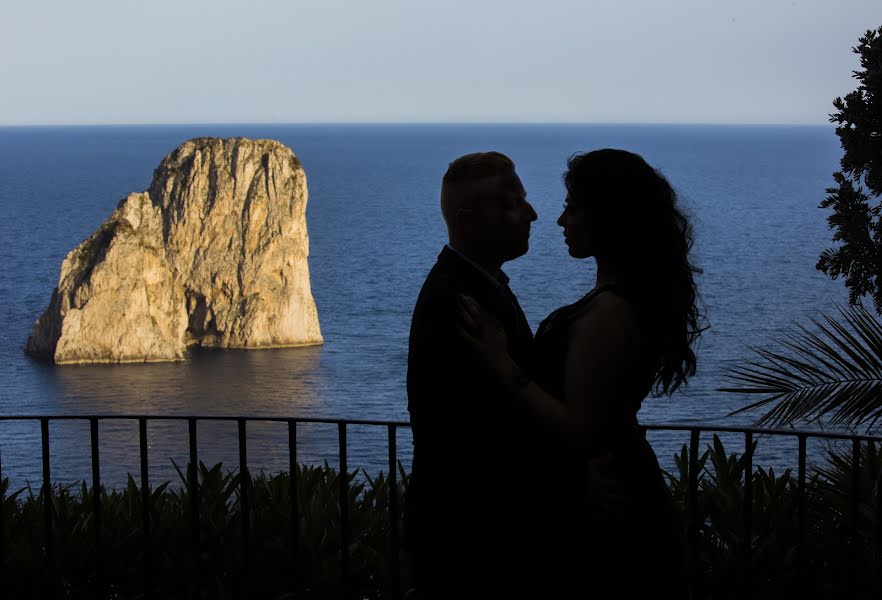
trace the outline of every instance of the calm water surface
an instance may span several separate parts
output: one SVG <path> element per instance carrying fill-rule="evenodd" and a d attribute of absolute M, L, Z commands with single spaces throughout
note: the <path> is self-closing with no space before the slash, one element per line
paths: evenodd
<path fill-rule="evenodd" d="M 593 264 L 568 257 L 556 219 L 565 194 L 560 180 L 567 156 L 576 151 L 616 146 L 638 152 L 669 177 L 694 221 L 697 235 L 696 258 L 704 270 L 700 283 L 711 325 L 699 350 L 699 372 L 685 393 L 644 403 L 642 422 L 747 424 L 753 417 L 726 417 L 748 399 L 719 392 L 726 363 L 748 356 L 747 344 L 763 343 L 794 321 L 802 322 L 847 300 L 843 285 L 818 273 L 813 266 L 830 237 L 820 203 L 841 153 L 831 127 L 601 126 L 204 126 L 182 127 L 0 128 L 0 414 L 191 414 L 337 417 L 406 420 L 405 375 L 409 318 L 418 290 L 446 238 L 437 200 L 440 177 L 451 159 L 466 152 L 495 148 L 512 156 L 540 218 L 534 226 L 530 254 L 505 266 L 533 328 L 555 307 L 573 301 L 591 289 Z M 47 305 L 65 254 L 96 229 L 127 193 L 145 190 L 160 159 L 184 140 L 202 135 L 276 138 L 292 148 L 305 164 L 311 193 L 307 213 L 311 244 L 311 280 L 326 344 L 321 347 L 277 350 L 196 352 L 183 364 L 56 367 L 31 360 L 21 352 L 34 321 Z M 0 422 L 0 453 L 4 477 L 40 484 L 39 424 Z M 52 470 L 66 480 L 89 476 L 88 423 L 61 423 L 51 425 Z M 109 422 L 101 424 L 101 468 L 108 481 L 121 482 L 126 471 L 138 471 L 137 423 Z M 149 425 L 151 478 L 173 478 L 171 459 L 186 462 L 186 422 Z M 285 425 L 249 425 L 249 458 L 252 468 L 281 469 L 287 462 Z M 350 465 L 377 471 L 387 465 L 385 430 L 356 427 L 350 433 Z M 236 463 L 236 423 L 203 423 L 199 430 L 200 459 Z M 302 426 L 298 453 L 307 462 L 336 461 L 337 433 L 333 426 Z M 795 464 L 795 443 L 761 439 L 759 463 Z M 661 433 L 651 438 L 665 465 L 687 436 Z M 409 431 L 400 433 L 401 460 L 410 463 Z M 729 436 L 734 451 L 742 442 Z"/>

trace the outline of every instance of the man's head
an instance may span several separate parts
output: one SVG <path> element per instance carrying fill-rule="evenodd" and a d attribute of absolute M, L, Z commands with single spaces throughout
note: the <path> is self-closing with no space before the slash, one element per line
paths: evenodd
<path fill-rule="evenodd" d="M 471 253 L 488 262 L 501 264 L 525 254 L 528 248 L 530 225 L 537 217 L 531 205 L 527 202 L 525 189 L 516 173 L 514 163 L 506 156 L 497 152 L 486 152 L 465 155 L 453 161 L 443 177 L 441 191 L 441 211 L 447 225 L 450 243 L 459 250 Z"/>

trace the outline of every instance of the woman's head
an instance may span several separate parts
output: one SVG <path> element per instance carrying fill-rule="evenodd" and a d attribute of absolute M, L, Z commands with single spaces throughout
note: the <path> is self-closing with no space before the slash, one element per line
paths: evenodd
<path fill-rule="evenodd" d="M 567 191 L 566 206 L 558 222 L 564 228 L 571 254 L 579 258 L 599 257 L 612 262 L 618 267 L 628 268 L 628 263 L 640 261 L 648 249 L 645 242 L 661 234 L 660 228 L 671 220 L 675 211 L 676 195 L 666 179 L 645 162 L 639 155 L 622 150 L 604 149 L 570 157 L 564 179 Z"/>
<path fill-rule="evenodd" d="M 558 221 L 564 230 L 570 254 L 578 258 L 596 257 L 610 266 L 619 286 L 634 304 L 646 342 L 657 361 L 656 392 L 671 394 L 695 372 L 695 356 L 691 346 L 701 333 L 701 316 L 698 309 L 699 299 L 694 277 L 700 270 L 691 264 L 689 254 L 693 241 L 691 225 L 678 207 L 676 193 L 666 179 L 637 154 L 621 150 L 603 149 L 570 157 L 564 179 L 567 192 L 566 206 Z"/>

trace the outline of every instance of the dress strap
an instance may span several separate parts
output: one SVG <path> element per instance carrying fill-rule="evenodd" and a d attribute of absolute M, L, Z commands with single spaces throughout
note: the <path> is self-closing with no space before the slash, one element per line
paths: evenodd
<path fill-rule="evenodd" d="M 572 311 L 571 315 L 580 314 L 582 311 L 584 306 L 588 304 L 596 298 L 600 294 L 605 291 L 617 288 L 617 282 L 608 282 L 594 288 L 579 300 L 572 305 L 575 310 Z"/>

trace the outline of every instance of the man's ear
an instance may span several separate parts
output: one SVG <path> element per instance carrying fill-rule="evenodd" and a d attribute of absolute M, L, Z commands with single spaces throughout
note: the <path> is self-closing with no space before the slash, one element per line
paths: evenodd
<path fill-rule="evenodd" d="M 465 208 L 459 208 L 456 213 L 456 220 L 458 224 L 465 225 L 472 223 L 475 217 L 474 210 Z"/>

